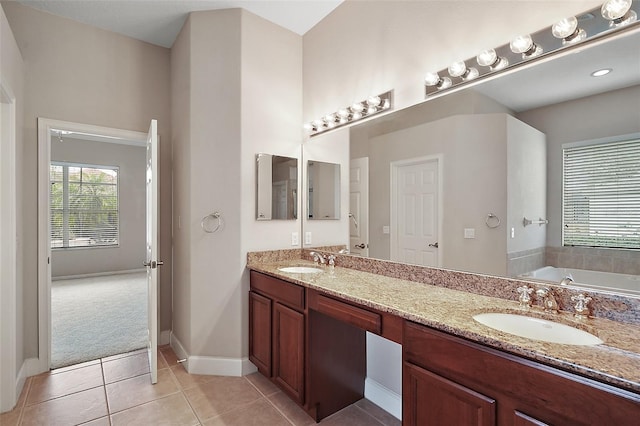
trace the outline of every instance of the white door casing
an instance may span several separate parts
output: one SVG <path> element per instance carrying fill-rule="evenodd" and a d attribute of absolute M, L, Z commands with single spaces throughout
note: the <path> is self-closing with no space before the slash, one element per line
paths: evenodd
<path fill-rule="evenodd" d="M 350 160 L 350 171 L 349 178 L 350 182 L 349 219 L 349 249 L 352 254 L 367 257 L 369 256 L 369 180 L 368 157 L 363 157 Z"/>
<path fill-rule="evenodd" d="M 391 225 L 390 246 L 391 260 L 425 266 L 437 267 L 442 266 L 442 251 L 443 247 L 442 236 L 442 156 L 438 155 L 391 162 Z"/>
<path fill-rule="evenodd" d="M 146 133 L 50 119 L 39 117 L 38 122 L 38 278 L 38 354 L 37 365 L 28 371 L 26 375 L 33 375 L 50 370 L 51 350 L 51 268 L 50 261 L 51 253 L 49 213 L 50 209 L 50 186 L 51 138 L 52 130 L 62 130 L 85 134 L 90 136 L 95 135 L 109 138 L 114 143 L 126 143 L 138 146 L 145 146 L 147 138 Z"/>
<path fill-rule="evenodd" d="M 146 249 L 146 256 L 145 265 L 147 269 L 148 323 L 148 355 L 152 384 L 157 383 L 158 309 L 158 269 L 163 263 L 159 259 L 159 237 L 158 228 L 159 224 L 158 211 L 158 150 L 157 121 L 152 119 L 147 138 L 146 183 Z"/>

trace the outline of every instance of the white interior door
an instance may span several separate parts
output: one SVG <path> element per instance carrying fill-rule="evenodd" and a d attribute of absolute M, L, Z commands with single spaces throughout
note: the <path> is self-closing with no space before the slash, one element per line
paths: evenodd
<path fill-rule="evenodd" d="M 368 241 L 369 239 L 369 227 L 368 223 L 369 209 L 369 176 L 368 157 L 361 157 L 363 158 L 352 159 L 350 163 L 350 183 L 349 222 L 350 244 L 350 253 L 358 255 L 368 257 L 369 253 Z"/>
<path fill-rule="evenodd" d="M 436 267 L 440 265 L 441 260 L 439 254 L 441 243 L 439 242 L 440 224 L 439 214 L 440 194 L 439 158 L 417 159 L 392 163 L 391 201 L 391 260 L 420 265 Z"/>
<path fill-rule="evenodd" d="M 151 120 L 147 141 L 146 180 L 146 254 L 145 265 L 147 269 L 148 309 L 148 356 L 152 383 L 157 383 L 157 350 L 158 328 L 158 267 L 163 264 L 158 258 L 159 254 L 158 215 L 158 153 L 157 120 Z"/>

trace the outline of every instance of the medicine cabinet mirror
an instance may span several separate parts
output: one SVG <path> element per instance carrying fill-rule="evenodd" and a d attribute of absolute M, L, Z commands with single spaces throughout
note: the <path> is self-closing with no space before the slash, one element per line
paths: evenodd
<path fill-rule="evenodd" d="M 315 161 L 307 161 L 308 219 L 312 220 L 331 219 L 340 219 L 340 164 Z"/>
<path fill-rule="evenodd" d="M 257 202 L 256 219 L 261 221 L 270 220 L 297 220 L 298 178 L 298 159 L 270 154 L 261 153 L 256 155 L 257 163 Z"/>

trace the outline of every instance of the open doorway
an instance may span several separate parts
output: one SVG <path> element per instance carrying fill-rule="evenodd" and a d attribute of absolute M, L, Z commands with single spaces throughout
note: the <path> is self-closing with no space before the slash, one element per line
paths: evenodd
<path fill-rule="evenodd" d="M 47 232 L 39 234 L 40 253 L 46 254 L 47 265 L 40 261 L 39 284 L 41 292 L 40 325 L 41 358 L 43 371 L 144 348 L 148 345 L 149 314 L 147 272 L 143 266 L 146 258 L 147 210 L 146 182 L 147 178 L 147 134 L 43 119 L 39 122 L 40 134 L 47 140 L 40 148 L 40 172 L 47 171 L 47 187 L 39 191 L 39 220 L 46 223 Z"/>

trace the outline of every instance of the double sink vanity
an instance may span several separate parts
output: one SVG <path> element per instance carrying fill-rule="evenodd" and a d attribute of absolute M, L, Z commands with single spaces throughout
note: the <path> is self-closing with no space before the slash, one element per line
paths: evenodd
<path fill-rule="evenodd" d="M 640 300 L 604 293 L 591 293 L 593 316 L 584 319 L 574 315 L 574 301 L 579 292 L 567 288 L 350 256 L 334 255 L 335 266 L 314 263 L 308 249 L 252 253 L 248 257 L 248 267 L 251 271 L 250 310 L 250 359 L 264 375 L 275 383 L 317 421 L 363 398 L 366 373 L 366 332 L 373 333 L 402 345 L 402 412 L 404 425 L 455 424 L 512 424 L 516 425 L 565 424 L 636 424 L 640 415 Z M 560 313 L 548 313 L 538 306 L 541 299 L 534 294 L 532 307 L 520 307 L 517 288 L 524 286 L 537 290 L 545 287 L 555 292 Z"/>

